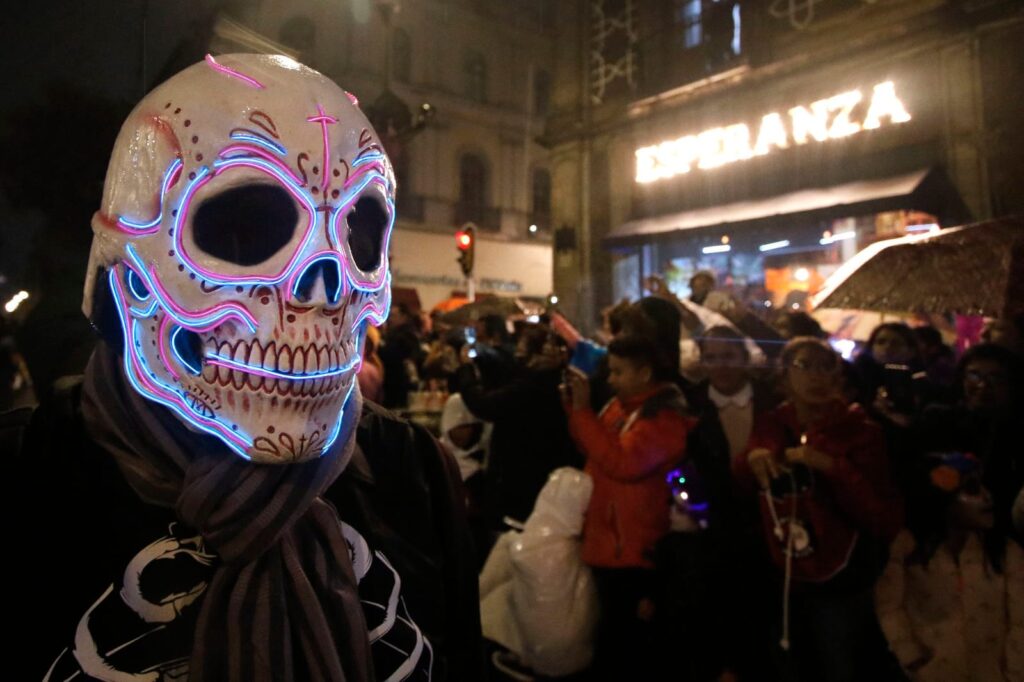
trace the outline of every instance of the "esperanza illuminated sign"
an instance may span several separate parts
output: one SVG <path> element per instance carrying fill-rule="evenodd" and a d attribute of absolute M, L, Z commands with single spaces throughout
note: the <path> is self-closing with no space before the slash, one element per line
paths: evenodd
<path fill-rule="evenodd" d="M 864 98 L 860 90 L 853 90 L 813 102 L 807 107 L 799 105 L 788 110 L 788 119 L 776 112 L 764 115 L 752 144 L 750 127 L 741 123 L 712 129 L 636 150 L 636 182 L 649 183 L 687 173 L 693 168 L 708 169 L 767 154 L 775 148 L 786 149 L 793 143 L 798 145 L 848 137 L 861 131 L 879 128 L 884 122 L 903 123 L 912 119 L 897 95 L 894 82 L 888 81 L 874 86 L 865 116 L 859 122 L 854 116 Z"/>

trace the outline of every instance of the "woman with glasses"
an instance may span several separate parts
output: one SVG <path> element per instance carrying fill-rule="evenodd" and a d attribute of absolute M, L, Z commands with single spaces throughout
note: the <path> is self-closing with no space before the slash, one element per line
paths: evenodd
<path fill-rule="evenodd" d="M 790 341 L 782 352 L 782 384 L 788 400 L 756 419 L 748 456 L 735 459 L 734 470 L 738 484 L 759 498 L 764 536 L 778 573 L 781 598 L 781 633 L 775 653 L 783 679 L 840 681 L 888 679 L 887 666 L 891 664 L 874 614 L 872 588 L 884 562 L 885 549 L 902 526 L 902 503 L 892 483 L 881 429 L 857 406 L 849 406 L 842 398 L 841 358 L 822 340 L 800 336 Z"/>
<path fill-rule="evenodd" d="M 934 405 L 925 411 L 915 431 L 922 452 L 955 450 L 972 453 L 982 462 L 984 474 L 983 483 L 992 492 L 996 528 L 1007 533 L 1011 525 L 1011 508 L 1024 483 L 1024 419 L 1024 371 L 1020 357 L 1005 348 L 992 344 L 983 344 L 970 348 L 962 357 L 958 365 L 956 385 L 960 398 L 953 407 Z"/>

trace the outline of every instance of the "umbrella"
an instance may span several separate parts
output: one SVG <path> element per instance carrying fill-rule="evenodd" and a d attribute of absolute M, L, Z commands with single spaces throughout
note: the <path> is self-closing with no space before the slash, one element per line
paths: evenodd
<path fill-rule="evenodd" d="M 524 316 L 530 314 L 536 307 L 518 298 L 510 297 L 489 296 L 480 298 L 456 309 L 445 313 L 439 318 L 441 322 L 453 325 L 464 325 L 488 315 L 497 315 L 504 318 Z"/>
<path fill-rule="evenodd" d="M 431 310 L 431 314 L 435 313 L 444 314 L 455 310 L 469 303 L 468 297 L 460 296 L 454 296 L 437 303 Z"/>
<path fill-rule="evenodd" d="M 997 316 L 1008 314 L 1024 307 L 1024 215 L 879 242 L 868 247 L 837 270 L 812 300 L 815 308 L 837 308 L 892 312 L 899 311 Z"/>

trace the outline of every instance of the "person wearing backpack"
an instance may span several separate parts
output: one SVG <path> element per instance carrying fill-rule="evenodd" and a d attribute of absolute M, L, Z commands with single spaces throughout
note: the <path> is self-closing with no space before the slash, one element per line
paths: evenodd
<path fill-rule="evenodd" d="M 841 398 L 840 357 L 822 340 L 802 336 L 789 342 L 782 353 L 782 385 L 789 399 L 755 421 L 748 457 L 735 459 L 734 470 L 738 486 L 749 494 L 758 494 L 764 535 L 782 584 L 782 630 L 776 657 L 782 676 L 837 682 L 885 678 L 895 664 L 888 655 L 873 609 L 872 588 L 884 564 L 886 549 L 899 530 L 903 519 L 902 503 L 890 475 L 882 430 L 856 405 L 848 406 Z"/>

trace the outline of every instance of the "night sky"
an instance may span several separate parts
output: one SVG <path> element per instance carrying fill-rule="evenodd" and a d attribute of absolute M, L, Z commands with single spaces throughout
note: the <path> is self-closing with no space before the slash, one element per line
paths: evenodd
<path fill-rule="evenodd" d="M 0 299 L 5 300 L 21 288 L 30 292 L 29 305 L 19 312 L 17 342 L 33 371 L 36 387 L 45 387 L 62 374 L 80 372 L 95 338 L 79 309 L 91 231 L 90 218 L 99 205 L 107 162 L 118 129 L 132 107 L 150 88 L 203 56 L 218 3 L 209 0 L 182 2 L 92 0 L 88 2 L 61 0 L 57 2 L 24 2 L 9 10 L 0 33 L 6 86 L 0 89 L 0 265 Z"/>

